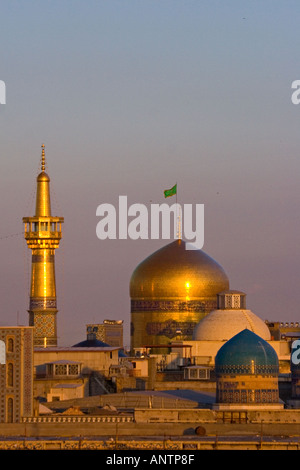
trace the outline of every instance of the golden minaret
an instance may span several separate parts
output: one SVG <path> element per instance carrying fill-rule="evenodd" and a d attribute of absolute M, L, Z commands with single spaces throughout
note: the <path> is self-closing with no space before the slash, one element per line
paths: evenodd
<path fill-rule="evenodd" d="M 41 171 L 37 178 L 36 207 L 34 217 L 24 217 L 23 221 L 25 225 L 25 237 L 28 246 L 32 251 L 31 285 L 30 289 L 29 318 L 29 326 L 34 326 L 34 346 L 57 346 L 57 326 L 56 317 L 57 311 L 55 272 L 55 249 L 59 247 L 59 243 L 62 237 L 61 225 L 64 221 L 64 217 L 53 217 L 51 214 L 50 191 L 50 179 L 45 170 L 45 146 L 42 144 Z"/>

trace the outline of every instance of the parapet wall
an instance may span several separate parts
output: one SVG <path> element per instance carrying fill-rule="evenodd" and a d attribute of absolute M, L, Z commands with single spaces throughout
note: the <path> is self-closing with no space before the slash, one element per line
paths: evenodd
<path fill-rule="evenodd" d="M 183 409 L 179 410 L 173 409 L 136 409 L 134 412 L 134 421 L 137 423 L 190 423 L 208 423 L 231 422 L 261 423 L 269 423 L 276 424 L 283 423 L 300 424 L 300 409 L 296 410 L 285 409 L 281 410 L 263 410 L 258 409 L 252 410 L 221 410 L 223 411 L 207 409 Z"/>
<path fill-rule="evenodd" d="M 205 410 L 193 409 L 186 410 L 166 409 L 136 409 L 134 413 L 134 419 L 136 423 L 176 423 L 198 422 L 213 423 L 217 421 L 216 412 L 209 409 Z"/>

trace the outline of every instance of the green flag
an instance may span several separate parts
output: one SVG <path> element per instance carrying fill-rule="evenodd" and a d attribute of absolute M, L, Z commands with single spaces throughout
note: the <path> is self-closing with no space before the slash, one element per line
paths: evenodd
<path fill-rule="evenodd" d="M 165 198 L 175 195 L 177 192 L 177 184 L 175 184 L 172 188 L 164 191 L 164 194 Z"/>

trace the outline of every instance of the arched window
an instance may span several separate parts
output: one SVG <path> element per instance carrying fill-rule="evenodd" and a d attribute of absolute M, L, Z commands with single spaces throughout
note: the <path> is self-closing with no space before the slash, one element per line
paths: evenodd
<path fill-rule="evenodd" d="M 2 340 L 0 340 L 0 364 L 5 364 L 6 362 L 6 345 L 4 341 Z"/>
<path fill-rule="evenodd" d="M 8 398 L 7 403 L 7 421 L 8 423 L 12 423 L 13 421 L 13 398 Z"/>
<path fill-rule="evenodd" d="M 14 352 L 14 342 L 13 338 L 8 338 L 7 345 L 7 351 L 10 352 Z"/>
<path fill-rule="evenodd" d="M 11 387 L 13 386 L 14 380 L 13 378 L 14 368 L 12 363 L 8 363 L 7 370 L 7 385 Z"/>

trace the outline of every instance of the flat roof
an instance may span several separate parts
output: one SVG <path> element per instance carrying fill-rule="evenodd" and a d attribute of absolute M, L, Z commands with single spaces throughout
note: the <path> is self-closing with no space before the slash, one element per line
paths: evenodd
<path fill-rule="evenodd" d="M 78 351 L 83 352 L 92 352 L 90 351 L 97 352 L 109 352 L 121 349 L 123 349 L 119 347 L 34 347 L 34 351 L 37 352 L 45 352 L 43 353 L 52 352 L 74 352 Z"/>
<path fill-rule="evenodd" d="M 77 388 L 82 387 L 83 384 L 81 383 L 72 383 L 70 384 L 55 384 L 55 385 L 51 387 L 57 389 L 64 388 L 68 389 L 71 388 Z"/>
<path fill-rule="evenodd" d="M 59 360 L 55 361 L 48 362 L 45 364 L 64 364 L 62 365 L 69 364 L 80 364 L 82 363 L 78 361 L 66 360 Z"/>
<path fill-rule="evenodd" d="M 141 349 L 146 348 L 144 349 L 151 348 L 185 348 L 187 347 L 192 348 L 192 345 L 188 344 L 183 344 L 171 343 L 173 344 L 168 344 L 152 345 L 148 345 L 137 348 L 134 349 Z"/>

